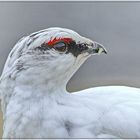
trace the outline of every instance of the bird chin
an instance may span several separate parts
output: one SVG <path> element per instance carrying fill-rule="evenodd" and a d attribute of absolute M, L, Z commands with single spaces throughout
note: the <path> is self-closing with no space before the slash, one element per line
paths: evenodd
<path fill-rule="evenodd" d="M 79 61 L 83 63 L 92 55 L 87 52 L 86 52 L 81 54 L 77 57 L 77 61 Z"/>
<path fill-rule="evenodd" d="M 84 57 L 82 58 L 86 58 L 87 56 L 87 58 L 91 56 L 92 55 L 88 52 L 85 52 L 80 54 L 81 58 Z"/>

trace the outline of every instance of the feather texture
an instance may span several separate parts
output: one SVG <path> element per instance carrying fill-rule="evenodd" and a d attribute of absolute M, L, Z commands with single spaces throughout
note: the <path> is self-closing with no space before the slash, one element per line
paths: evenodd
<path fill-rule="evenodd" d="M 4 123 L 3 131 L 4 130 L 3 138 L 140 138 L 140 89 L 129 87 L 117 86 L 113 86 L 92 88 L 73 93 L 68 93 L 66 89 L 66 84 L 72 76 L 91 54 L 97 54 L 106 51 L 102 46 L 91 40 L 81 36 L 72 30 L 60 28 L 50 28 L 37 32 L 33 33 L 30 35 L 21 39 L 12 50 L 7 59 L 0 81 L 0 92 Z M 69 41 L 72 40 L 76 42 L 69 53 L 61 52 L 52 47 L 51 49 L 38 49 L 36 48 L 41 47 L 44 42 L 51 42 L 49 41 L 60 38 L 69 38 Z M 74 53 L 78 48 L 76 56 Z M 79 49 L 79 47 L 84 47 Z"/>

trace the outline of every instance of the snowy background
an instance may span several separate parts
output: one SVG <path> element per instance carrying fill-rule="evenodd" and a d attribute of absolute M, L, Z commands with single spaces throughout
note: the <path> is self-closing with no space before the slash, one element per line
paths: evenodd
<path fill-rule="evenodd" d="M 0 2 L 0 74 L 1 72 L 8 54 L 16 42 L 22 37 L 32 32 L 36 31 L 50 27 L 63 27 L 72 29 L 83 35 L 103 44 L 108 51 L 108 55 L 94 56 L 87 60 L 86 62 L 72 78 L 68 85 L 68 90 L 73 91 L 95 86 L 108 85 L 127 85 L 131 86 L 140 87 L 140 13 L 140 2 Z"/>

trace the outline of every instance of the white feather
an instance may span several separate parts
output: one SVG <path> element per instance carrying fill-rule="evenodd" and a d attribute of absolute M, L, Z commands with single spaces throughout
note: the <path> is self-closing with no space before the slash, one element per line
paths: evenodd
<path fill-rule="evenodd" d="M 85 90 L 73 93 L 68 93 L 66 90 L 66 84 L 72 76 L 89 56 L 87 54 L 80 54 L 77 58 L 70 54 L 65 54 L 59 53 L 54 50 L 49 50 L 45 53 L 42 54 L 38 51 L 34 51 L 34 49 L 45 41 L 48 41 L 57 37 L 70 37 L 78 43 L 91 43 L 91 40 L 83 37 L 71 30 L 59 28 L 51 28 L 31 34 L 31 36 L 37 36 L 36 40 L 33 41 L 31 37 L 27 36 L 17 43 L 9 55 L 2 74 L 0 84 L 0 90 L 2 102 L 2 106 L 4 121 L 3 131 L 4 130 L 3 138 L 140 138 L 140 89 L 128 87 L 118 86 L 100 87 L 87 89 Z"/>

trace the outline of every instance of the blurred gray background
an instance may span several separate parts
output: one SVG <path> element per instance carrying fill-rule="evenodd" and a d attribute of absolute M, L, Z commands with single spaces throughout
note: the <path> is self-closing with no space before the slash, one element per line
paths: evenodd
<path fill-rule="evenodd" d="M 29 33 L 50 27 L 63 27 L 72 29 L 83 35 L 103 44 L 108 51 L 108 55 L 93 56 L 86 61 L 86 62 L 72 78 L 67 87 L 69 91 L 73 91 L 95 86 L 108 85 L 127 85 L 131 86 L 140 87 L 140 33 L 140 2 L 0 2 L 0 72 L 2 72 L 3 67 L 8 54 L 16 42 L 22 37 L 29 34 Z"/>

